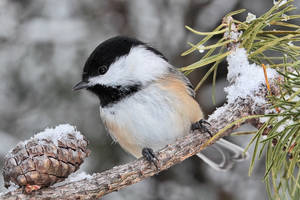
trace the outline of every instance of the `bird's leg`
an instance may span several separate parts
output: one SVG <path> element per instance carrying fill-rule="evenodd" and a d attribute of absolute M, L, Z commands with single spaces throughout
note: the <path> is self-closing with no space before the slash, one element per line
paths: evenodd
<path fill-rule="evenodd" d="M 153 163 L 157 169 L 159 169 L 158 165 L 158 161 L 159 161 L 155 154 L 154 153 L 153 149 L 149 148 L 143 148 L 142 150 L 142 154 L 145 159 L 151 163 Z"/>
<path fill-rule="evenodd" d="M 192 131 L 196 130 L 200 130 L 202 132 L 207 132 L 211 137 L 213 136 L 211 132 L 209 130 L 205 125 L 205 124 L 210 125 L 210 123 L 209 123 L 203 119 L 200 120 L 196 122 L 191 125 L 191 129 Z"/>

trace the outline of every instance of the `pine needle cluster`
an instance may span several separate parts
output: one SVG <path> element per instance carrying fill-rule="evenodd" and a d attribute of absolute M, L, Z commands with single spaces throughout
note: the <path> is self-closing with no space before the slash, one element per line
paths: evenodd
<path fill-rule="evenodd" d="M 195 90 L 198 90 L 207 78 L 211 75 L 213 76 L 213 102 L 214 100 L 214 90 L 217 72 L 219 65 L 230 53 L 231 49 L 239 47 L 246 49 L 250 61 L 260 66 L 274 68 L 279 73 L 281 78 L 277 83 L 280 89 L 280 94 L 276 96 L 270 92 L 268 98 L 271 106 L 268 112 L 259 120 L 264 123 L 254 135 L 249 145 L 254 145 L 254 150 L 250 167 L 249 174 L 251 174 L 256 159 L 265 157 L 266 163 L 266 169 L 264 179 L 269 197 L 276 199 L 300 199 L 300 169 L 299 171 L 300 159 L 300 27 L 296 22 L 300 15 L 291 15 L 291 11 L 298 9 L 292 4 L 293 0 L 282 0 L 274 3 L 273 7 L 261 16 L 257 17 L 249 12 L 245 21 L 238 21 L 234 16 L 247 11 L 244 9 L 232 12 L 225 16 L 221 24 L 211 32 L 200 32 L 186 26 L 187 29 L 202 38 L 197 44 L 188 43 L 191 47 L 181 55 L 185 56 L 193 52 L 198 51 L 204 56 L 198 61 L 190 65 L 180 68 L 185 74 L 189 74 L 194 70 L 211 64 L 211 66 L 204 76 L 197 84 Z M 213 37 L 219 40 L 212 44 L 206 45 Z"/>

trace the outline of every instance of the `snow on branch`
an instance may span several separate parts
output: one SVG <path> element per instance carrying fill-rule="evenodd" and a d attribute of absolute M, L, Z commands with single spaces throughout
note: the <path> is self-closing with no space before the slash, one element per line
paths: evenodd
<path fill-rule="evenodd" d="M 228 79 L 231 85 L 226 88 L 228 102 L 218 109 L 208 118 L 208 122 L 212 125 L 209 129 L 214 134 L 218 133 L 216 137 L 211 138 L 206 134 L 201 133 L 198 131 L 193 132 L 186 136 L 178 139 L 175 143 L 168 145 L 156 153 L 159 163 L 159 169 L 150 164 L 143 158 L 134 161 L 126 164 L 114 167 L 101 173 L 95 173 L 90 176 L 81 176 L 81 178 L 58 185 L 36 191 L 29 195 L 23 193 L 22 189 L 15 190 L 1 196 L 0 198 L 5 200 L 16 199 L 29 199 L 33 200 L 38 199 L 96 199 L 105 195 L 141 181 L 171 167 L 196 154 L 208 146 L 213 144 L 219 138 L 231 133 L 232 130 L 238 127 L 243 123 L 250 122 L 258 127 L 259 123 L 258 120 L 253 120 L 252 116 L 258 114 L 264 114 L 269 107 L 267 96 L 269 95 L 265 82 L 263 70 L 261 67 L 254 64 L 249 64 L 245 50 L 237 48 L 232 50 L 231 54 L 227 59 L 229 66 Z M 271 92 L 274 94 L 278 93 L 276 82 L 278 76 L 274 70 L 268 69 L 267 74 L 271 87 Z M 224 129 L 229 124 L 234 124 L 228 128 Z M 240 120 L 244 117 L 245 120 Z"/>

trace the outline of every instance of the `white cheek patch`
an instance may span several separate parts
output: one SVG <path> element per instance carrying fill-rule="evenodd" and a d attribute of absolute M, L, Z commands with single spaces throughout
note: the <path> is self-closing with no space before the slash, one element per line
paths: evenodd
<path fill-rule="evenodd" d="M 90 78 L 89 81 L 91 86 L 99 84 L 104 85 L 114 86 L 119 85 L 129 84 L 132 81 L 128 81 L 131 78 L 127 76 L 129 75 L 129 74 L 125 66 L 125 61 L 127 56 L 123 56 L 119 58 L 112 64 L 111 65 L 108 70 L 104 75 L 100 75 L 95 77 Z M 123 81 L 126 80 L 127 80 L 127 83 Z"/>
<path fill-rule="evenodd" d="M 133 47 L 130 51 L 128 55 L 119 58 L 110 66 L 108 71 L 104 75 L 100 75 L 89 79 L 90 87 L 98 84 L 110 86 L 124 85 L 130 85 L 135 84 L 138 82 L 142 84 L 156 79 L 164 74 L 168 72 L 168 67 L 169 69 L 170 64 L 162 58 L 155 54 L 151 51 L 146 49 L 144 46 L 136 46 L 138 47 Z"/>

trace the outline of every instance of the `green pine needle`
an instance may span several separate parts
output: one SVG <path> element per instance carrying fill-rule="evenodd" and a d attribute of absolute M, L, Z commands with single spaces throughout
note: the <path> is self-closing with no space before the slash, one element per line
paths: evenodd
<path fill-rule="evenodd" d="M 215 103 L 215 85 L 218 66 L 230 53 L 228 49 L 229 45 L 245 48 L 249 55 L 249 60 L 259 65 L 265 64 L 268 67 L 275 68 L 282 77 L 278 84 L 280 88 L 280 95 L 276 96 L 270 94 L 269 98 L 269 102 L 274 110 L 274 113 L 263 115 L 269 119 L 263 125 L 255 134 L 246 149 L 254 144 L 254 151 L 249 170 L 249 175 L 251 174 L 256 160 L 263 157 L 263 152 L 265 152 L 266 171 L 263 179 L 267 185 L 266 189 L 270 198 L 275 199 L 300 199 L 300 172 L 299 168 L 300 162 L 300 25 L 294 23 L 293 19 L 300 19 L 300 15 L 289 15 L 289 12 L 297 9 L 292 4 L 293 0 L 289 0 L 280 6 L 282 0 L 261 16 L 249 22 L 237 20 L 231 17 L 246 11 L 245 9 L 232 12 L 226 15 L 223 20 L 222 24 L 211 32 L 201 32 L 186 26 L 187 29 L 200 37 L 206 36 L 196 44 L 188 43 L 191 47 L 181 55 L 186 56 L 190 54 L 205 51 L 204 56 L 198 61 L 181 69 L 185 74 L 189 74 L 195 70 L 210 64 L 210 68 L 204 76 L 198 83 L 195 90 L 199 89 L 209 76 L 213 75 L 213 91 L 212 98 Z M 211 45 L 211 40 L 215 35 L 224 36 L 216 42 Z M 239 33 L 237 37 L 231 38 L 232 31 Z M 263 136 L 263 132 L 268 127 L 268 135 Z"/>

